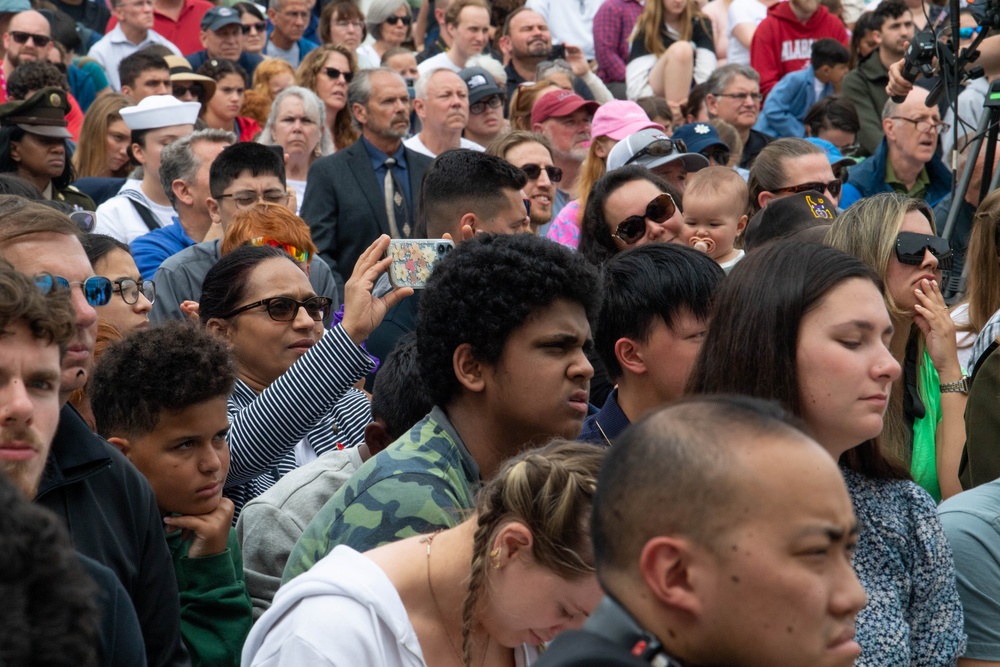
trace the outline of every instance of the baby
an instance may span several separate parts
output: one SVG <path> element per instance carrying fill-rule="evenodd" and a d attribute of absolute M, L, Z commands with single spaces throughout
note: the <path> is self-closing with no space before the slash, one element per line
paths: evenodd
<path fill-rule="evenodd" d="M 744 255 L 744 250 L 734 248 L 735 239 L 743 232 L 748 220 L 745 213 L 749 196 L 746 181 L 735 171 L 727 167 L 707 167 L 689 175 L 683 198 L 683 215 L 684 223 L 677 241 L 705 253 L 719 264 L 727 274 Z"/>

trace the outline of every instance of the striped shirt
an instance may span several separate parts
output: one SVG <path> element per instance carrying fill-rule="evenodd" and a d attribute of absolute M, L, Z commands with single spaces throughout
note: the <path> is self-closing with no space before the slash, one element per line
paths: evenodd
<path fill-rule="evenodd" d="M 361 409 L 356 393 L 339 405 L 352 386 L 372 370 L 374 363 L 361 347 L 355 344 L 338 324 L 324 334 L 323 338 L 259 395 L 239 379 L 227 404 L 231 426 L 229 437 L 231 456 L 230 470 L 226 482 L 226 494 L 236 505 L 235 522 L 243 505 L 274 484 L 283 472 L 295 467 L 295 447 L 305 437 L 318 453 L 340 443 L 355 446 L 370 417 L 370 408 Z"/>

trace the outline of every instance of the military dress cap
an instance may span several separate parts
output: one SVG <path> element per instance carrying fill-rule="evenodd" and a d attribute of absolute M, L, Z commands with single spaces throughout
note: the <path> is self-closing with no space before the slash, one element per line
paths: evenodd
<path fill-rule="evenodd" d="M 133 131 L 155 129 L 186 124 L 193 125 L 196 121 L 202 105 L 198 102 L 183 102 L 170 95 L 152 95 L 144 98 L 137 105 L 121 109 L 120 114 L 127 127 Z"/>
<path fill-rule="evenodd" d="M 29 133 L 43 136 L 68 139 L 73 137 L 67 129 L 66 115 L 70 110 L 66 92 L 59 87 L 47 87 L 38 91 L 26 100 L 9 102 L 0 106 L 0 127 L 17 126 Z"/>

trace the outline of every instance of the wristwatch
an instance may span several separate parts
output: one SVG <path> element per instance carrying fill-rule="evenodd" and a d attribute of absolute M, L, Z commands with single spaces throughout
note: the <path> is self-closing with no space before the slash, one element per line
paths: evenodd
<path fill-rule="evenodd" d="M 968 394 L 970 386 L 970 380 L 968 376 L 964 376 L 959 380 L 954 382 L 942 383 L 939 386 L 940 393 L 947 393 L 951 392 Z"/>

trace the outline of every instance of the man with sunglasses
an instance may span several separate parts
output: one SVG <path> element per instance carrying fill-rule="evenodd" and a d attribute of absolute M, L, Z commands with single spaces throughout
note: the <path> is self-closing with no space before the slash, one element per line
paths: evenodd
<path fill-rule="evenodd" d="M 226 59 L 236 61 L 247 73 L 249 86 L 256 68 L 263 60 L 263 56 L 242 50 L 242 21 L 238 12 L 230 7 L 214 7 L 205 13 L 200 23 L 199 37 L 203 50 L 188 54 L 186 58 L 192 70 L 196 70 L 209 59 Z M 210 95 L 204 99 L 210 99 Z"/>
<path fill-rule="evenodd" d="M 554 166 L 551 146 L 546 138 L 540 134 L 522 131 L 515 131 L 507 134 L 487 147 L 488 154 L 500 157 L 524 172 L 527 178 L 523 190 L 530 203 L 529 216 L 529 227 L 532 234 L 539 234 L 542 226 L 548 224 L 553 217 L 556 188 L 558 183 L 562 182 L 563 175 L 561 169 Z"/>
<path fill-rule="evenodd" d="M 0 74 L 0 103 L 7 101 L 7 79 L 16 67 L 23 62 L 45 60 L 51 41 L 51 27 L 47 19 L 39 12 L 27 9 L 14 15 L 3 38 L 5 53 Z"/>
<path fill-rule="evenodd" d="M 113 570 L 129 594 L 139 618 L 149 665 L 184 665 L 190 662 L 180 640 L 178 591 L 169 554 L 162 536 L 162 518 L 148 483 L 109 443 L 97 437 L 67 400 L 70 393 L 85 386 L 91 370 L 97 326 L 97 308 L 109 302 L 114 293 L 109 279 L 95 275 L 80 241 L 81 229 L 64 215 L 47 206 L 18 197 L 2 197 L 0 203 L 0 256 L 35 281 L 39 289 L 68 290 L 75 317 L 73 336 L 62 359 L 59 422 L 35 501 L 59 515 L 66 523 L 77 550 Z"/>
<path fill-rule="evenodd" d="M 882 192 L 897 192 L 925 200 L 932 208 L 951 191 L 951 172 L 941 158 L 936 155 L 938 138 L 950 128 L 942 122 L 937 106 L 928 107 L 925 103 L 929 92 L 924 88 L 916 87 L 907 94 L 904 102 L 898 104 L 889 99 L 883 109 L 882 125 L 885 136 L 872 156 L 859 165 L 851 169 L 840 200 L 840 208 L 846 208 L 863 197 Z"/>

